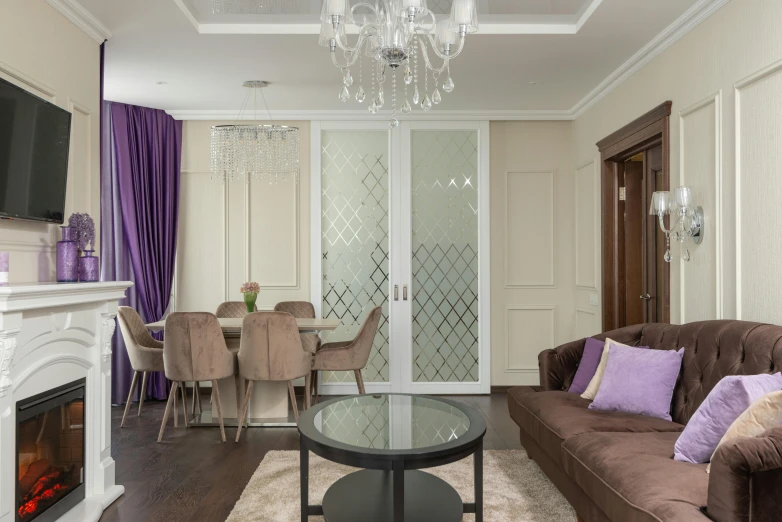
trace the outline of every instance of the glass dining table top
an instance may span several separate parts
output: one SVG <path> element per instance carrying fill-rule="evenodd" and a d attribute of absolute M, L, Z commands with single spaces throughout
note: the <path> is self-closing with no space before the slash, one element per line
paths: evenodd
<path fill-rule="evenodd" d="M 325 437 L 334 441 L 359 448 L 381 450 L 412 450 L 433 447 L 453 441 L 465 435 L 470 427 L 470 417 L 458 406 L 429 397 L 391 394 L 387 395 L 368 395 L 348 397 L 329 404 L 316 413 L 314 419 L 315 429 Z"/>

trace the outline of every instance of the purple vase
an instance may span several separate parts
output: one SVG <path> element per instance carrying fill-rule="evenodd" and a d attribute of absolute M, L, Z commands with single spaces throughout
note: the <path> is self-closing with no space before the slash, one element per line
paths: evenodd
<path fill-rule="evenodd" d="M 85 255 L 79 259 L 79 278 L 81 282 L 95 282 L 99 281 L 100 270 L 99 267 L 99 257 L 93 255 L 94 250 L 84 250 Z"/>
<path fill-rule="evenodd" d="M 56 272 L 57 282 L 78 282 L 79 257 L 78 256 L 78 244 L 75 238 L 75 230 L 67 226 L 62 226 L 62 240 L 57 243 L 56 258 Z"/>

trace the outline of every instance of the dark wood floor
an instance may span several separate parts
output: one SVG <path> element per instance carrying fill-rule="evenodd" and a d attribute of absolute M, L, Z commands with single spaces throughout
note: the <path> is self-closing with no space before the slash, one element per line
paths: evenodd
<path fill-rule="evenodd" d="M 242 434 L 241 443 L 234 444 L 235 428 L 226 429 L 228 442 L 221 444 L 218 429 L 206 428 L 182 429 L 173 429 L 170 419 L 163 443 L 156 443 L 165 404 L 152 401 L 146 403 L 140 418 L 132 411 L 125 428 L 119 428 L 123 410 L 119 407 L 112 408 L 112 448 L 116 466 L 116 482 L 125 486 L 125 494 L 106 510 L 100 521 L 153 522 L 221 522 L 225 520 L 266 453 L 272 450 L 299 450 L 298 434 L 296 428 L 251 428 Z M 485 440 L 485 449 L 519 449 L 518 428 L 509 417 L 505 394 L 494 394 L 490 396 L 453 397 L 478 409 L 487 420 L 488 431 Z M 203 403 L 208 407 L 208 396 Z"/>

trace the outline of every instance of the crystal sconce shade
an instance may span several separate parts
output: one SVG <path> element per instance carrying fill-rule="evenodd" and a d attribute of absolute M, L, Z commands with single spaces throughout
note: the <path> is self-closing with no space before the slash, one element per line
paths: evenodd
<path fill-rule="evenodd" d="M 663 191 L 654 192 L 650 209 L 650 215 L 657 216 L 660 227 L 666 237 L 667 247 L 663 258 L 667 262 L 672 262 L 672 255 L 670 249 L 671 240 L 681 243 L 682 250 L 682 259 L 690 262 L 690 254 L 687 242 L 697 245 L 703 241 L 703 232 L 704 220 L 702 207 L 695 205 L 693 192 L 690 187 L 678 187 L 673 192 Z M 666 215 L 669 219 L 666 226 Z"/>
<path fill-rule="evenodd" d="M 398 113 L 409 114 L 415 105 L 427 112 L 443 101 L 442 92 L 450 93 L 456 88 L 450 73 L 450 62 L 462 52 L 467 34 L 478 32 L 478 12 L 476 0 L 452 0 L 450 17 L 438 20 L 427 4 L 427 0 L 377 0 L 370 2 L 355 0 L 322 0 L 320 45 L 329 48 L 333 64 L 342 71 L 343 81 L 338 97 L 345 104 L 353 97 L 358 104 L 368 100 L 368 110 L 375 115 L 390 102 L 392 127 L 399 126 Z M 348 42 L 348 33 L 358 35 L 352 44 Z M 358 82 L 353 79 L 354 68 L 358 68 Z M 388 101 L 385 95 L 389 82 L 391 94 Z M 367 85 L 364 81 L 364 73 L 371 78 Z M 366 66 L 362 60 L 365 56 L 371 59 Z M 357 82 L 354 96 L 350 89 Z M 398 106 L 399 93 L 404 102 Z M 346 31 L 348 25 L 356 26 Z"/>

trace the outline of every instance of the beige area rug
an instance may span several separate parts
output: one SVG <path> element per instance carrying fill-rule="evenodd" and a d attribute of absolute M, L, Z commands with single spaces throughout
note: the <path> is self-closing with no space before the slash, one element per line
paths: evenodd
<path fill-rule="evenodd" d="M 532 460 L 528 459 L 523 451 L 486 451 L 484 459 L 484 520 L 488 522 L 574 522 L 575 513 L 566 500 Z M 300 520 L 299 467 L 299 451 L 274 451 L 268 453 L 254 474 L 228 518 L 228 522 L 287 522 Z M 325 492 L 331 484 L 354 470 L 310 454 L 310 504 L 320 504 Z M 473 502 L 473 462 L 471 457 L 450 465 L 425 470 L 445 480 L 457 490 L 465 502 Z M 323 522 L 323 517 L 310 517 L 309 522 Z M 463 521 L 474 521 L 474 515 L 466 514 Z"/>

